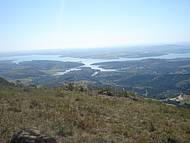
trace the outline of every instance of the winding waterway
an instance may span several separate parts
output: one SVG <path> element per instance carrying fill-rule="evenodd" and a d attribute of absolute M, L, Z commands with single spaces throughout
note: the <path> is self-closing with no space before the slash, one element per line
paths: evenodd
<path fill-rule="evenodd" d="M 60 55 L 33 55 L 15 56 L 7 56 L 0 57 L 0 61 L 9 60 L 13 61 L 14 63 L 18 64 L 21 62 L 27 61 L 42 60 L 56 61 L 69 62 L 76 62 L 83 63 L 84 65 L 80 67 L 76 68 L 73 68 L 65 71 L 61 71 L 57 73 L 54 74 L 57 75 L 63 75 L 72 71 L 77 71 L 82 69 L 79 68 L 84 67 L 88 67 L 96 71 L 93 75 L 92 73 L 92 76 L 94 76 L 99 73 L 97 71 L 100 71 L 104 72 L 115 71 L 115 69 L 106 69 L 102 68 L 98 65 L 94 65 L 92 64 L 105 62 L 122 61 L 130 61 L 148 59 L 168 59 L 185 58 L 190 58 L 190 53 L 185 53 L 183 54 L 170 54 L 159 56 L 148 57 L 136 58 L 127 58 L 109 59 L 102 59 L 78 58 L 67 57 L 63 57 Z"/>

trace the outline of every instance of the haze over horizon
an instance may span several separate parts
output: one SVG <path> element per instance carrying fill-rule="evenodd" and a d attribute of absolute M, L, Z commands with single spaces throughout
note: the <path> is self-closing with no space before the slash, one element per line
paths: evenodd
<path fill-rule="evenodd" d="M 0 1 L 0 52 L 21 51 L 33 50 L 75 48 L 106 47 L 134 45 L 149 44 L 171 43 L 188 42 L 190 41 L 190 27 L 189 29 L 190 21 L 189 17 L 190 9 L 190 1 L 188 0 L 142 0 L 143 1 L 135 0 L 58 0 L 12 0 L 7 1 Z"/>

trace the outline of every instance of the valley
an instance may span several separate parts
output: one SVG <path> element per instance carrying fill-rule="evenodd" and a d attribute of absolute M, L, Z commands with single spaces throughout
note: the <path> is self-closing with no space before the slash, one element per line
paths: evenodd
<path fill-rule="evenodd" d="M 0 0 L 0 143 L 190 143 L 190 27 L 190 0 Z"/>
<path fill-rule="evenodd" d="M 190 95 L 190 57 L 187 46 L 172 46 L 173 50 L 172 52 L 171 46 L 162 48 L 162 46 L 157 49 L 154 46 L 154 50 L 139 48 L 130 53 L 130 50 L 126 50 L 122 54 L 121 49 L 117 49 L 109 50 L 112 56 L 115 51 L 115 55 L 124 54 L 129 52 L 130 57 L 119 57 L 112 59 L 110 58 L 96 59 L 100 56 L 93 58 L 90 53 L 99 54 L 103 53 L 107 50 L 91 50 L 91 52 L 76 50 L 72 57 L 71 50 L 69 55 L 66 51 L 61 55 L 56 55 L 56 52 L 50 56 L 49 53 L 39 53 L 35 55 L 31 53 L 31 55 L 4 56 L 0 58 L 0 76 L 12 82 L 20 81 L 25 84 L 29 85 L 31 84 L 39 86 L 47 86 L 52 87 L 64 85 L 65 83 L 72 82 L 78 82 L 83 81 L 91 85 L 98 86 L 111 87 L 120 89 L 124 88 L 138 95 L 160 100 L 175 97 L 181 94 Z M 80 56 L 76 59 L 75 55 L 80 54 L 86 56 L 86 58 Z M 141 57 L 135 57 L 139 54 L 144 55 Z M 64 54 L 71 57 L 63 57 Z M 147 53 L 152 53 L 148 57 Z M 183 50 L 177 50 L 181 48 Z M 153 56 L 157 54 L 158 56 Z"/>

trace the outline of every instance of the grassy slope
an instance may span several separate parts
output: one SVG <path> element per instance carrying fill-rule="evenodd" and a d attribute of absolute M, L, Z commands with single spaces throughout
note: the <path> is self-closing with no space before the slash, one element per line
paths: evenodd
<path fill-rule="evenodd" d="M 175 107 L 159 103 L 154 101 L 144 100 L 139 98 L 123 97 L 115 97 L 97 96 L 97 91 L 85 92 L 63 90 L 63 88 L 49 89 L 29 89 L 25 90 L 15 87 L 4 88 L 0 88 L 0 142 L 4 143 L 9 140 L 13 132 L 18 130 L 21 128 L 31 128 L 36 127 L 45 133 L 55 137 L 59 142 L 70 143 L 86 142 L 93 143 L 108 143 L 106 142 L 115 143 L 123 142 L 134 143 L 182 143 L 189 143 L 190 139 L 190 111 L 185 109 L 179 109 Z"/>

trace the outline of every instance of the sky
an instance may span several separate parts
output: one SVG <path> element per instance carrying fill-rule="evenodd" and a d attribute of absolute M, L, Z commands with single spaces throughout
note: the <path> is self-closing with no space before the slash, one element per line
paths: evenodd
<path fill-rule="evenodd" d="M 173 43 L 184 42 L 190 42 L 190 0 L 0 0 L 0 52 L 9 51 L 31 50 L 52 49 L 83 48 L 123 46 L 147 44 Z"/>

